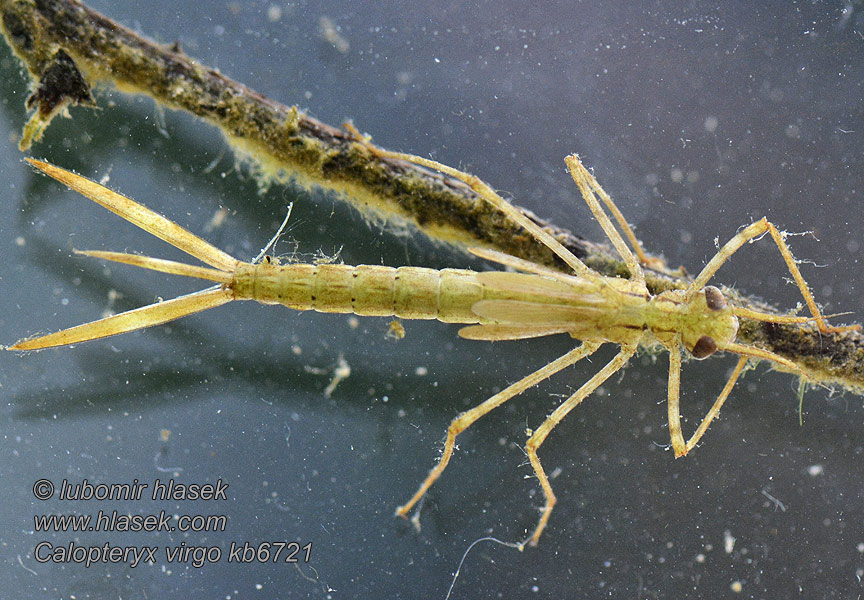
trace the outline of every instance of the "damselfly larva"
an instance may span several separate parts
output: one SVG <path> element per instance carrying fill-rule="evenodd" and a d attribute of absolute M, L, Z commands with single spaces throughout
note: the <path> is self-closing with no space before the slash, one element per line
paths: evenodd
<path fill-rule="evenodd" d="M 526 442 L 525 449 L 546 498 L 538 524 L 524 543 L 537 544 L 557 500 L 536 452 L 551 431 L 578 404 L 627 363 L 639 346 L 660 345 L 669 352 L 668 416 L 672 447 L 677 458 L 693 449 L 719 411 L 749 359 L 764 359 L 804 376 L 791 361 L 759 348 L 737 343 L 738 315 L 778 324 L 815 321 L 822 332 L 840 329 L 827 326 L 780 232 L 764 218 L 739 231 L 703 269 L 687 288 L 650 295 L 640 263 L 648 260 L 619 210 L 574 154 L 565 161 L 588 206 L 630 271 L 630 279 L 600 276 L 480 180 L 443 164 L 412 155 L 374 150 L 382 154 L 438 170 L 459 179 L 550 248 L 574 271 L 570 275 L 492 250 L 472 249 L 473 254 L 520 272 L 477 272 L 460 269 L 436 270 L 416 267 L 350 266 L 338 264 L 279 264 L 275 259 L 257 263 L 239 261 L 157 213 L 86 178 L 39 160 L 27 159 L 32 165 L 134 224 L 210 266 L 206 267 L 123 253 L 96 251 L 75 251 L 80 254 L 164 272 L 217 282 L 218 286 L 14 344 L 7 350 L 26 351 L 82 342 L 153 326 L 236 300 L 251 300 L 303 310 L 420 319 L 469 324 L 458 331 L 463 338 L 479 340 L 513 340 L 565 333 L 581 341 L 581 345 L 511 385 L 474 408 L 457 416 L 449 426 L 442 457 L 407 503 L 397 508 L 396 514 L 405 517 L 445 469 L 453 453 L 456 437 L 474 422 L 513 397 L 595 352 L 605 342 L 621 346 L 616 356 L 554 410 Z M 775 241 L 813 316 L 806 317 L 765 314 L 729 305 L 718 288 L 705 285 L 722 264 L 745 243 L 766 233 Z M 682 348 L 699 360 L 721 350 L 741 356 L 719 396 L 688 442 L 682 435 L 679 411 L 679 386 Z M 604 209 L 604 204 L 633 246 L 632 251 Z"/>

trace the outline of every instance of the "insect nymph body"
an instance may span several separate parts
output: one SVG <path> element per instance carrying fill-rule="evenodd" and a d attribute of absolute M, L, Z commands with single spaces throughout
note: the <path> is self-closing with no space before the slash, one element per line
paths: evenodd
<path fill-rule="evenodd" d="M 461 333 L 465 337 L 502 339 L 508 326 L 511 339 L 552 333 L 552 329 L 582 340 L 600 340 L 611 343 L 648 345 L 678 333 L 685 348 L 698 358 L 705 358 L 716 350 L 716 342 L 733 343 L 737 332 L 737 319 L 717 288 L 709 286 L 688 302 L 683 301 L 683 291 L 673 290 L 652 297 L 644 287 L 623 279 L 596 275 L 590 278 L 571 276 L 551 272 L 547 275 L 530 273 L 480 272 L 458 269 L 437 270 L 418 267 L 351 266 L 338 264 L 280 264 L 269 261 L 257 264 L 239 263 L 225 289 L 233 291 L 233 300 L 256 300 L 263 303 L 284 305 L 295 310 L 312 310 L 328 313 L 351 313 L 363 316 L 394 316 L 405 319 L 433 319 L 450 323 L 479 324 L 478 328 L 464 328 Z"/>
<path fill-rule="evenodd" d="M 456 437 L 475 421 L 518 394 L 588 356 L 606 342 L 621 346 L 616 356 L 555 409 L 526 442 L 525 449 L 546 498 L 540 519 L 526 543 L 536 544 L 557 501 L 536 452 L 551 431 L 575 407 L 629 361 L 640 345 L 660 345 L 669 352 L 668 419 L 674 455 L 683 456 L 696 445 L 722 406 L 749 359 L 764 359 L 801 374 L 793 362 L 762 349 L 737 343 L 738 315 L 779 324 L 815 321 L 822 332 L 839 329 L 827 326 L 779 231 L 764 218 L 743 229 L 724 246 L 687 288 L 650 295 L 641 264 L 651 264 L 617 207 L 575 155 L 566 158 L 567 166 L 592 212 L 630 272 L 629 280 L 597 274 L 478 178 L 418 156 L 369 149 L 389 159 L 404 160 L 444 172 L 468 184 L 478 196 L 497 208 L 558 255 L 574 272 L 568 274 L 490 249 L 471 249 L 475 255 L 521 272 L 478 272 L 460 269 L 437 270 L 414 267 L 352 266 L 332 264 L 280 264 L 272 259 L 260 263 L 239 261 L 162 216 L 94 182 L 44 162 L 28 159 L 31 164 L 138 226 L 209 265 L 204 267 L 124 253 L 89 251 L 79 253 L 168 273 L 215 281 L 218 285 L 189 295 L 154 304 L 44 336 L 18 342 L 6 349 L 22 351 L 76 343 L 152 326 L 236 300 L 250 300 L 302 310 L 436 320 L 467 325 L 458 331 L 462 337 L 479 340 L 513 340 L 565 333 L 583 342 L 576 348 L 512 384 L 479 405 L 457 416 L 450 424 L 441 458 L 410 500 L 395 511 L 405 517 L 446 468 L 454 450 Z M 775 241 L 814 317 L 770 315 L 729 305 L 719 290 L 706 284 L 723 263 L 744 244 L 767 233 Z M 697 358 L 705 358 L 717 351 L 731 352 L 741 357 L 723 390 L 691 438 L 685 442 L 680 424 L 679 387 L 682 348 Z M 631 244 L 632 251 L 607 214 L 608 209 Z"/>

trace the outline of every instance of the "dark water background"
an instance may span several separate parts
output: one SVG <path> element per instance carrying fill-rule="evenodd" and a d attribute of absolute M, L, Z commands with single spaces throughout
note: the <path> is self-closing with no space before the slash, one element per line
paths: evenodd
<path fill-rule="evenodd" d="M 391 516 L 432 466 L 451 417 L 570 348 L 566 338 L 491 345 L 458 340 L 455 326 L 406 322 L 407 338 L 397 343 L 385 339 L 388 320 L 305 314 L 247 304 L 225 307 L 154 330 L 28 356 L 0 355 L 0 500 L 4 598 L 443 598 L 465 548 L 485 534 L 513 542 L 534 526 L 542 499 L 520 447 L 526 432 L 612 355 L 611 348 L 498 410 L 460 438 L 460 451 L 425 503 L 420 534 Z M 738 227 L 765 215 L 784 229 L 816 233 L 791 240 L 808 279 L 827 312 L 851 311 L 862 321 L 861 289 L 864 27 L 862 5 L 837 2 L 732 3 L 630 2 L 150 2 L 138 6 L 100 1 L 91 5 L 160 42 L 179 41 L 187 53 L 276 100 L 300 104 L 328 124 L 350 119 L 379 144 L 466 167 L 534 211 L 593 239 L 600 236 L 563 166 L 563 156 L 578 150 L 652 249 L 695 272 Z M 799 427 L 794 379 L 760 368 L 745 378 L 697 452 L 677 462 L 665 447 L 665 357 L 642 356 L 569 417 L 550 437 L 540 453 L 560 500 L 539 548 L 522 553 L 486 542 L 474 548 L 463 567 L 452 598 L 782 598 L 852 598 L 861 594 L 864 569 L 864 408 L 860 397 L 813 389 L 805 398 L 804 427 Z M 408 233 L 374 227 L 333 197 L 276 186 L 259 197 L 254 180 L 237 170 L 219 134 L 181 114 L 161 114 L 150 101 L 103 93 L 99 112 L 73 111 L 76 120 L 56 123 L 32 153 L 97 179 L 109 172 L 112 186 L 200 233 L 220 205 L 231 211 L 224 225 L 205 237 L 230 252 L 249 259 L 270 238 L 290 201 L 296 202 L 289 235 L 305 254 L 340 252 L 344 262 L 442 267 L 475 265 L 462 255 Z M 15 146 L 27 85 L 5 44 L 0 49 L 4 180 L 0 185 L 0 343 L 98 318 L 116 289 L 118 311 L 194 290 L 197 284 L 69 256 L 71 248 L 130 250 L 176 259 L 177 252 L 26 168 Z M 174 475 L 178 483 L 229 482 L 226 502 L 38 502 L 31 491 L 34 481 L 149 482 Z M 225 533 L 35 533 L 32 516 L 51 512 L 94 514 L 99 510 L 228 515 Z M 200 568 L 165 561 L 143 566 L 38 564 L 32 552 L 43 539 L 59 545 L 201 545 L 222 547 L 223 560 Z M 725 266 L 718 280 L 792 308 L 800 299 L 774 247 L 765 239 Z M 691 430 L 712 401 L 734 361 L 727 357 L 685 365 L 682 406 Z M 231 541 L 312 543 L 309 565 L 228 564 Z M 320 38 L 319 18 L 327 16 L 351 45 L 344 54 Z M 328 400 L 322 393 L 341 354 L 353 371 Z"/>

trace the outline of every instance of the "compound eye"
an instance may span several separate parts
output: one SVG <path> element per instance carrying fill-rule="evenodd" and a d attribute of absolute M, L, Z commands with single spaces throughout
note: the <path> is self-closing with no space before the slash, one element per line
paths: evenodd
<path fill-rule="evenodd" d="M 693 357 L 700 360 L 708 357 L 715 353 L 717 349 L 716 341 L 710 336 L 701 336 L 691 351 Z"/>
<path fill-rule="evenodd" d="M 706 286 L 704 290 L 707 307 L 711 310 L 718 311 L 726 308 L 726 302 L 724 296 L 718 288 L 713 286 Z"/>

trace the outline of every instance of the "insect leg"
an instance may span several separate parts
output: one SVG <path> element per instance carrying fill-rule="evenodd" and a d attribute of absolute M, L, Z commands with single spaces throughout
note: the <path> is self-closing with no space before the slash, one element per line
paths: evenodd
<path fill-rule="evenodd" d="M 679 343 L 677 340 L 666 346 L 669 356 L 669 367 L 667 391 L 667 404 L 668 424 L 672 446 L 676 457 L 686 455 L 686 445 L 682 433 L 679 402 L 680 393 L 681 352 Z"/>
<path fill-rule="evenodd" d="M 682 433 L 679 402 L 680 396 L 680 385 L 681 355 L 679 343 L 677 341 L 667 346 L 669 353 L 668 399 L 667 404 L 669 430 L 674 453 L 676 458 L 684 456 L 696 445 L 720 410 L 726 400 L 750 357 L 742 355 L 732 374 L 715 402 L 689 441 L 685 443 Z"/>
<path fill-rule="evenodd" d="M 383 150 L 372 145 L 366 140 L 361 140 L 366 142 L 369 149 L 376 156 L 406 161 L 439 171 L 461 181 L 470 187 L 476 193 L 524 229 L 563 260 L 576 274 L 583 275 L 587 273 L 593 273 L 583 262 L 551 235 L 529 219 L 521 212 L 498 194 L 487 184 L 477 177 L 448 166 L 433 160 L 409 154 Z"/>
<path fill-rule="evenodd" d="M 766 233 L 770 233 L 798 287 L 819 328 L 823 333 L 844 331 L 860 329 L 860 326 L 834 327 L 826 324 L 804 278 L 799 271 L 796 262 L 781 233 L 765 217 L 750 225 L 738 233 L 723 246 L 707 264 L 687 289 L 684 296 L 684 302 L 689 301 L 708 281 L 727 260 L 746 243 Z M 771 315 L 760 317 L 761 313 L 753 311 L 747 311 L 746 315 L 760 320 L 771 321 Z"/>
<path fill-rule="evenodd" d="M 468 252 L 482 259 L 504 265 L 520 271 L 537 274 L 553 278 L 561 279 L 562 275 L 560 271 L 549 268 L 542 265 L 495 250 L 482 248 L 467 248 Z"/>
<path fill-rule="evenodd" d="M 645 278 L 640 263 L 656 268 L 665 269 L 665 264 L 661 259 L 648 257 L 644 252 L 626 220 L 611 198 L 599 184 L 596 179 L 583 165 L 575 153 L 564 158 L 568 169 L 595 218 L 627 266 L 633 280 L 645 285 Z M 615 218 L 636 252 L 635 256 L 609 218 L 595 195 L 595 191 Z"/>
<path fill-rule="evenodd" d="M 671 439 L 676 458 L 686 455 L 697 444 L 721 409 L 749 360 L 756 359 L 772 361 L 780 370 L 792 372 L 807 380 L 808 375 L 793 362 L 772 352 L 755 347 L 734 343 L 725 343 L 717 346 L 719 350 L 738 354 L 740 358 L 723 389 L 689 441 L 685 445 L 681 430 L 679 404 L 679 387 L 681 363 L 679 346 L 677 342 L 666 347 L 670 354 L 669 382 L 668 387 L 668 416 Z"/>
<path fill-rule="evenodd" d="M 532 466 L 544 492 L 546 502 L 543 508 L 541 517 L 529 541 L 530 545 L 536 545 L 547 523 L 556 500 L 550 484 L 537 455 L 537 451 L 548 435 L 568 413 L 612 375 L 619 370 L 626 364 L 636 351 L 637 345 L 623 345 L 619 353 L 605 366 L 555 410 L 532 435 L 526 443 L 525 448 Z"/>
<path fill-rule="evenodd" d="M 710 424 L 717 415 L 731 392 L 737 380 L 740 376 L 745 366 L 750 359 L 746 356 L 741 356 L 733 371 L 720 394 L 693 435 L 687 443 L 685 453 L 693 449 L 707 430 Z"/>
<path fill-rule="evenodd" d="M 395 514 L 399 516 L 406 517 L 408 513 L 438 478 L 447 466 L 454 450 L 456 437 L 476 421 L 494 409 L 518 394 L 530 388 L 565 368 L 592 354 L 602 344 L 590 342 L 583 342 L 583 344 L 499 392 L 479 405 L 457 416 L 449 426 L 442 456 L 438 463 L 429 473 L 417 491 L 407 503 L 398 507 Z"/>

